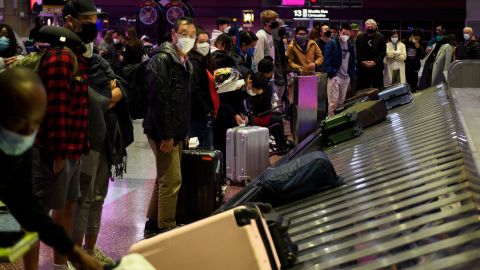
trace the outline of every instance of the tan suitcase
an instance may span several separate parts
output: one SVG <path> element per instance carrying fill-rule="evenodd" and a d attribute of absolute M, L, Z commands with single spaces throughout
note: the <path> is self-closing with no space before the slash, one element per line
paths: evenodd
<path fill-rule="evenodd" d="M 142 255 L 156 268 L 162 270 L 186 270 L 190 269 L 201 270 L 247 270 L 261 270 L 280 269 L 280 263 L 267 225 L 259 209 L 255 206 L 241 206 L 213 216 L 136 243 L 130 248 L 129 253 L 138 253 Z"/>

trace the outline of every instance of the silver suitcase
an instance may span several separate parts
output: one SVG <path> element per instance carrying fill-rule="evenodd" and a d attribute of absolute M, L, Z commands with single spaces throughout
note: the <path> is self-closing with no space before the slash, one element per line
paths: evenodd
<path fill-rule="evenodd" d="M 251 181 L 263 172 L 269 165 L 269 132 L 268 128 L 255 126 L 246 126 L 242 127 L 236 127 L 227 130 L 226 147 L 226 176 L 229 181 L 242 184 L 246 182 Z"/>

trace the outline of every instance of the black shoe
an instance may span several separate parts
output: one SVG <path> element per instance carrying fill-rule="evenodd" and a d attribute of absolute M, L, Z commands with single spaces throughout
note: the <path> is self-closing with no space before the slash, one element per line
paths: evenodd
<path fill-rule="evenodd" d="M 157 228 L 154 230 L 144 230 L 144 239 L 147 239 L 163 233 L 171 230 L 175 228 Z"/>

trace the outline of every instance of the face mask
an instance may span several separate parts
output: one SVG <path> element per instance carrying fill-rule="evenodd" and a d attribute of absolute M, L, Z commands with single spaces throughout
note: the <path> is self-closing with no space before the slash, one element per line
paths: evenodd
<path fill-rule="evenodd" d="M 376 31 L 376 29 L 367 29 L 367 33 L 371 35 L 375 33 Z"/>
<path fill-rule="evenodd" d="M 230 26 L 226 28 L 225 27 L 224 32 L 225 34 L 229 34 L 228 33 L 231 28 L 231 26 Z"/>
<path fill-rule="evenodd" d="M 471 39 L 471 35 L 469 34 L 465 34 L 463 35 L 465 40 L 468 41 Z"/>
<path fill-rule="evenodd" d="M 275 29 L 279 27 L 279 23 L 277 21 L 273 21 L 270 25 L 271 30 L 272 29 Z"/>
<path fill-rule="evenodd" d="M 114 37 L 113 42 L 115 45 L 120 43 L 120 40 L 117 38 L 115 38 Z"/>
<path fill-rule="evenodd" d="M 437 35 L 436 38 L 437 42 L 441 41 L 443 39 L 443 35 Z"/>
<path fill-rule="evenodd" d="M 10 156 L 19 156 L 26 152 L 27 150 L 31 148 L 34 143 L 37 131 L 30 135 L 24 136 L 26 135 L 21 135 L 17 133 L 6 129 L 0 126 L 0 149 L 6 154 Z"/>
<path fill-rule="evenodd" d="M 251 96 L 256 96 L 257 94 L 255 92 L 254 93 L 252 89 L 247 89 L 247 94 Z"/>
<path fill-rule="evenodd" d="M 186 54 L 194 47 L 195 43 L 195 38 L 183 37 L 178 36 L 178 40 L 176 44 L 176 46 L 180 52 L 181 51 L 184 54 Z"/>
<path fill-rule="evenodd" d="M 0 37 L 0 51 L 4 51 L 5 50 L 9 47 L 10 43 L 10 39 L 4 36 L 2 37 Z"/>
<path fill-rule="evenodd" d="M 93 55 L 94 44 L 92 41 L 91 43 L 85 44 L 86 51 L 87 52 L 83 53 L 83 56 L 87 58 L 91 58 Z"/>
<path fill-rule="evenodd" d="M 253 56 L 255 51 L 255 48 L 248 48 L 247 51 L 247 55 L 249 56 Z"/>
<path fill-rule="evenodd" d="M 329 38 L 330 38 L 332 34 L 333 33 L 329 30 L 325 32 L 324 35 Z"/>
<path fill-rule="evenodd" d="M 297 44 L 301 45 L 299 46 L 304 46 L 307 42 L 308 37 L 306 36 L 296 36 L 296 40 Z"/>
<path fill-rule="evenodd" d="M 279 37 L 283 37 L 286 33 L 286 29 L 284 28 L 280 28 L 278 31 L 278 35 Z"/>
<path fill-rule="evenodd" d="M 97 36 L 98 31 L 97 30 L 96 24 L 82 24 L 82 30 L 78 33 L 77 34 L 82 40 L 85 44 L 93 42 Z"/>
<path fill-rule="evenodd" d="M 341 35 L 340 37 L 343 42 L 345 42 L 349 39 L 349 35 Z"/>
<path fill-rule="evenodd" d="M 391 38 L 392 43 L 397 43 L 398 42 L 398 38 Z"/>
<path fill-rule="evenodd" d="M 210 49 L 210 44 L 208 42 L 205 42 L 197 44 L 196 49 L 197 53 L 198 52 L 203 56 L 205 56 L 209 53 Z"/>

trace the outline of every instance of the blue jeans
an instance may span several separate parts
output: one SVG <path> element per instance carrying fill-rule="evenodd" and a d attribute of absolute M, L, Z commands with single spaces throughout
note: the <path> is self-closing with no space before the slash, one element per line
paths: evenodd
<path fill-rule="evenodd" d="M 213 121 L 212 117 L 206 117 L 208 116 L 197 119 L 193 119 L 190 121 L 189 136 L 190 138 L 197 137 L 198 137 L 199 141 L 199 146 L 197 147 L 213 149 L 213 132 L 212 125 Z"/>

